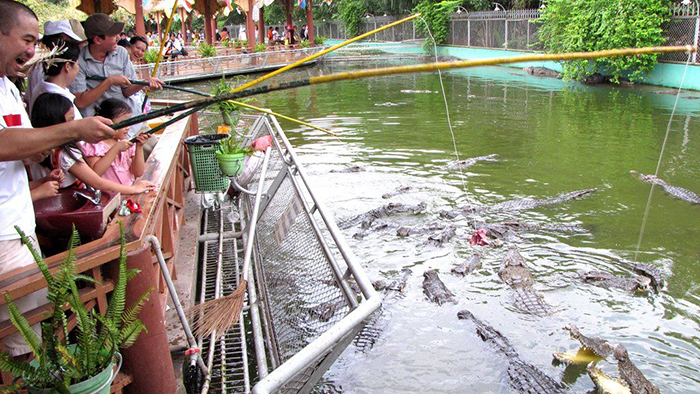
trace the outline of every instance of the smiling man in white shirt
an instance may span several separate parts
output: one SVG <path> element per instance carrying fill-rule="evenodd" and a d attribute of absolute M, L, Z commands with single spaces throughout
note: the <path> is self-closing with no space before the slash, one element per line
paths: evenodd
<path fill-rule="evenodd" d="M 33 259 L 26 246 L 22 245 L 15 229 L 16 225 L 28 236 L 34 237 L 35 219 L 26 172 L 22 160 L 31 157 L 45 155 L 50 149 L 74 140 L 83 140 L 94 142 L 113 137 L 114 131 L 108 126 L 112 122 L 103 118 L 90 118 L 41 129 L 32 129 L 19 92 L 9 78 L 18 76 L 22 68 L 34 55 L 36 42 L 39 34 L 37 17 L 32 10 L 18 2 L 10 0 L 0 0 L 0 84 L 0 252 L 0 275 L 33 264 Z M 45 293 L 36 292 L 14 301 L 23 312 L 46 303 Z M 25 354 L 30 350 L 18 333 L 4 339 L 5 348 L 13 355 Z M 3 305 L 0 309 L 0 322 L 8 319 L 7 306 Z"/>

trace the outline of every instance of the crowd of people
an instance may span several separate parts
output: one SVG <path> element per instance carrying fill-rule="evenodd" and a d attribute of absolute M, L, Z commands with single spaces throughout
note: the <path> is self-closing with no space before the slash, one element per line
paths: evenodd
<path fill-rule="evenodd" d="M 29 7 L 13 0 L 0 0 L 0 83 L 0 240 L 0 274 L 34 264 L 34 260 L 26 247 L 21 242 L 16 227 L 24 232 L 37 249 L 33 201 L 57 195 L 60 189 L 91 187 L 101 190 L 132 194 L 151 192 L 153 183 L 138 179 L 144 172 L 145 161 L 144 148 L 150 137 L 141 133 L 143 124 L 117 130 L 109 126 L 148 110 L 144 89 L 161 89 L 163 81 L 146 76 L 137 78 L 133 64 L 140 61 L 148 46 L 147 37 L 131 37 L 124 46 L 117 45 L 125 24 L 113 20 L 106 14 L 93 14 L 84 21 L 66 20 L 46 23 L 40 40 L 37 16 Z M 45 304 L 46 293 L 39 291 L 16 300 L 21 312 Z M 4 339 L 5 348 L 13 355 L 22 355 L 30 350 L 18 333 Z M 33 58 L 39 41 L 49 55 L 26 71 L 29 60 Z M 7 308 L 0 307 L 0 320 L 8 320 Z M 148 86 L 132 83 L 136 79 L 147 80 Z M 24 85 L 24 94 L 16 87 Z"/>

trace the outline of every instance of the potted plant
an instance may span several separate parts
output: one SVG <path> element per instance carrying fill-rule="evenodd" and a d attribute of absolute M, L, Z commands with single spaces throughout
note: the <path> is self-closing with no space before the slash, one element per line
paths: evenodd
<path fill-rule="evenodd" d="M 239 174 L 242 172 L 245 156 L 251 155 L 253 151 L 253 147 L 241 147 L 241 141 L 236 137 L 235 130 L 230 137 L 221 141 L 217 150 L 216 156 L 222 173 L 227 176 L 234 176 Z"/>
<path fill-rule="evenodd" d="M 305 39 L 300 42 L 300 48 L 308 48 L 310 47 L 310 43 L 309 40 Z"/>
<path fill-rule="evenodd" d="M 238 123 L 239 117 L 240 106 L 231 101 L 226 101 L 216 102 L 215 107 L 218 109 L 222 116 L 224 124 L 233 127 Z M 233 90 L 234 86 L 225 79 L 224 75 L 217 84 L 213 85 L 212 94 L 216 96 L 230 92 Z M 243 102 L 251 101 L 248 99 L 240 99 L 236 101 Z M 237 81 L 235 85 L 238 85 Z"/>
<path fill-rule="evenodd" d="M 22 386 L 26 387 L 29 393 L 57 393 L 64 394 L 91 393 L 108 394 L 114 374 L 113 367 L 117 360 L 122 361 L 118 351 L 133 344 L 145 327 L 137 317 L 142 307 L 149 297 L 152 289 L 143 294 L 132 307 L 125 309 L 126 285 L 139 271 L 126 268 L 126 245 L 123 228 L 120 223 L 121 243 L 119 265 L 119 275 L 106 312 L 104 316 L 93 310 L 88 311 L 81 301 L 77 281 L 95 282 L 93 278 L 75 273 L 77 259 L 74 249 L 79 243 L 79 233 L 73 228 L 67 254 L 56 273 L 52 275 L 47 265 L 20 229 L 16 227 L 24 244 L 28 247 L 46 280 L 48 293 L 47 298 L 53 305 L 53 311 L 48 319 L 41 323 L 41 342 L 29 323 L 10 299 L 9 294 L 5 295 L 11 320 L 33 352 L 34 360 L 30 362 L 16 360 L 8 353 L 0 353 L 0 369 L 22 378 Z M 67 312 L 76 316 L 77 324 L 74 337 L 69 334 Z M 2 388 L 4 392 L 18 392 L 20 385 L 16 383 Z"/>
<path fill-rule="evenodd" d="M 254 50 L 257 53 L 265 52 L 266 50 L 266 45 L 263 43 L 259 43 L 255 45 Z"/>
<path fill-rule="evenodd" d="M 317 45 L 323 45 L 327 39 L 326 37 L 318 35 L 314 37 L 314 44 Z"/>

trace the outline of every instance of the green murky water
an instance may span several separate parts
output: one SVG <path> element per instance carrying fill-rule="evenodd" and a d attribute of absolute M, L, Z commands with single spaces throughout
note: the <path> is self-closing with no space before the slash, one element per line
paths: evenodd
<path fill-rule="evenodd" d="M 574 350 L 578 347 L 561 328 L 570 323 L 578 324 L 583 333 L 625 345 L 640 370 L 665 393 L 700 392 L 700 284 L 700 206 L 677 200 L 655 188 L 638 260 L 660 267 L 667 275 L 667 287 L 659 294 L 636 295 L 581 283 L 576 272 L 598 270 L 629 276 L 650 187 L 629 173 L 630 169 L 653 174 L 676 96 L 658 93 L 667 89 L 647 86 L 630 88 L 594 87 L 528 76 L 519 69 L 483 68 L 443 74 L 460 159 L 497 153 L 503 157 L 499 162 L 477 164 L 462 172 L 444 168 L 455 157 L 437 75 L 412 75 L 343 82 L 271 94 L 257 98 L 262 105 L 336 131 L 337 139 L 295 124 L 281 121 L 323 198 L 340 221 L 393 201 L 411 204 L 427 201 L 429 211 L 425 215 L 392 217 L 387 230 L 370 232 L 362 239 L 351 238 L 360 228 L 344 230 L 348 240 L 371 278 L 387 278 L 406 266 L 414 271 L 403 296 L 386 305 L 386 326 L 373 349 L 361 354 L 351 346 L 325 376 L 340 391 L 357 393 L 454 392 L 509 392 L 505 359 L 478 338 L 471 322 L 457 320 L 457 311 L 468 309 L 508 337 L 524 360 L 535 365 L 557 381 L 564 381 L 572 392 L 587 392 L 594 387 L 584 371 L 553 366 L 551 354 L 558 350 Z M 584 231 L 572 233 L 550 231 L 525 233 L 513 242 L 525 257 L 545 300 L 555 306 L 556 313 L 546 317 L 529 316 L 514 308 L 512 291 L 496 276 L 507 249 L 468 245 L 471 231 L 467 219 L 441 219 L 437 212 L 467 204 L 490 204 L 522 197 L 542 198 L 583 188 L 597 188 L 598 192 L 583 200 L 521 212 L 484 213 L 474 218 L 490 222 L 516 219 L 538 224 L 559 223 L 580 225 Z M 670 183 L 700 193 L 700 93 L 682 93 L 659 174 Z M 397 226 L 420 226 L 442 221 L 457 225 L 457 236 L 443 247 L 425 246 L 427 235 L 399 239 L 394 231 Z M 438 306 L 427 301 L 422 292 L 422 272 L 436 268 L 448 288 L 454 293 L 459 304 Z M 288 78 L 386 65 L 381 63 L 351 64 L 334 63 L 298 71 Z M 483 268 L 465 278 L 450 275 L 450 268 L 477 251 L 483 254 Z M 380 196 L 406 184 L 414 187 L 411 192 L 386 200 Z M 330 173 L 351 163 L 365 167 L 365 173 Z M 603 361 L 599 367 L 616 376 L 615 364 Z M 190 85 L 207 90 L 209 81 Z"/>

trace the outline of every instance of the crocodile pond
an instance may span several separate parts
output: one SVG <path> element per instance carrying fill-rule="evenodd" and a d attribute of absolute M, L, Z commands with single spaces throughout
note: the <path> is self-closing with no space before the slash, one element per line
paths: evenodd
<path fill-rule="evenodd" d="M 423 213 L 400 213 L 375 220 L 390 226 L 388 230 L 367 231 L 363 237 L 352 238 L 357 226 L 342 231 L 372 280 L 390 280 L 404 267 L 412 270 L 402 294 L 386 306 L 390 320 L 383 324 L 371 349 L 359 352 L 352 344 L 324 376 L 325 391 L 355 393 L 401 393 L 512 392 L 508 379 L 508 362 L 474 334 L 474 328 L 455 317 L 465 308 L 506 336 L 521 358 L 564 386 L 567 392 L 588 392 L 595 388 L 583 367 L 577 376 L 564 375 L 564 367 L 551 365 L 551 355 L 557 351 L 575 351 L 581 346 L 561 328 L 573 323 L 588 335 L 622 345 L 643 375 L 664 393 L 700 393 L 700 206 L 675 198 L 656 186 L 637 261 L 657 267 L 666 277 L 661 292 L 634 293 L 582 283 L 576 273 L 594 270 L 634 278 L 635 251 L 651 185 L 629 172 L 654 173 L 675 98 L 666 88 L 649 86 L 620 87 L 594 86 L 532 76 L 516 68 L 492 67 L 442 73 L 459 155 L 455 156 L 437 74 L 421 74 L 359 80 L 302 88 L 257 97 L 257 104 L 334 131 L 338 138 L 281 120 L 316 189 L 340 223 L 390 203 L 428 206 Z M 658 176 L 668 183 L 700 194 L 700 92 L 682 92 Z M 525 313 L 514 305 L 513 290 L 499 279 L 498 270 L 510 245 L 517 245 L 534 279 L 534 289 L 550 303 L 553 312 L 542 316 Z M 524 210 L 484 212 L 443 219 L 438 212 L 468 206 L 488 206 L 519 199 L 545 199 L 584 188 L 598 190 L 584 198 Z M 473 221 L 488 223 L 523 221 L 540 227 L 538 231 L 522 231 L 501 247 L 470 245 Z M 440 306 L 428 300 L 422 289 L 423 272 L 434 268 L 457 302 Z M 285 74 L 285 79 L 305 78 L 311 75 L 391 65 L 380 61 L 361 63 L 330 62 Z M 426 228 L 435 223 L 456 227 L 456 235 L 438 247 L 427 242 L 432 233 L 397 236 L 397 228 Z M 476 253 L 481 255 L 481 268 L 464 277 L 449 271 Z M 497 154 L 499 160 L 479 161 L 466 168 L 448 168 L 450 162 Z M 614 358 L 597 364 L 606 375 L 619 378 Z M 209 91 L 210 81 L 187 85 Z M 340 172 L 356 164 L 366 171 Z M 579 227 L 582 231 L 556 231 L 560 227 Z M 406 192 L 391 194 L 408 185 Z"/>

